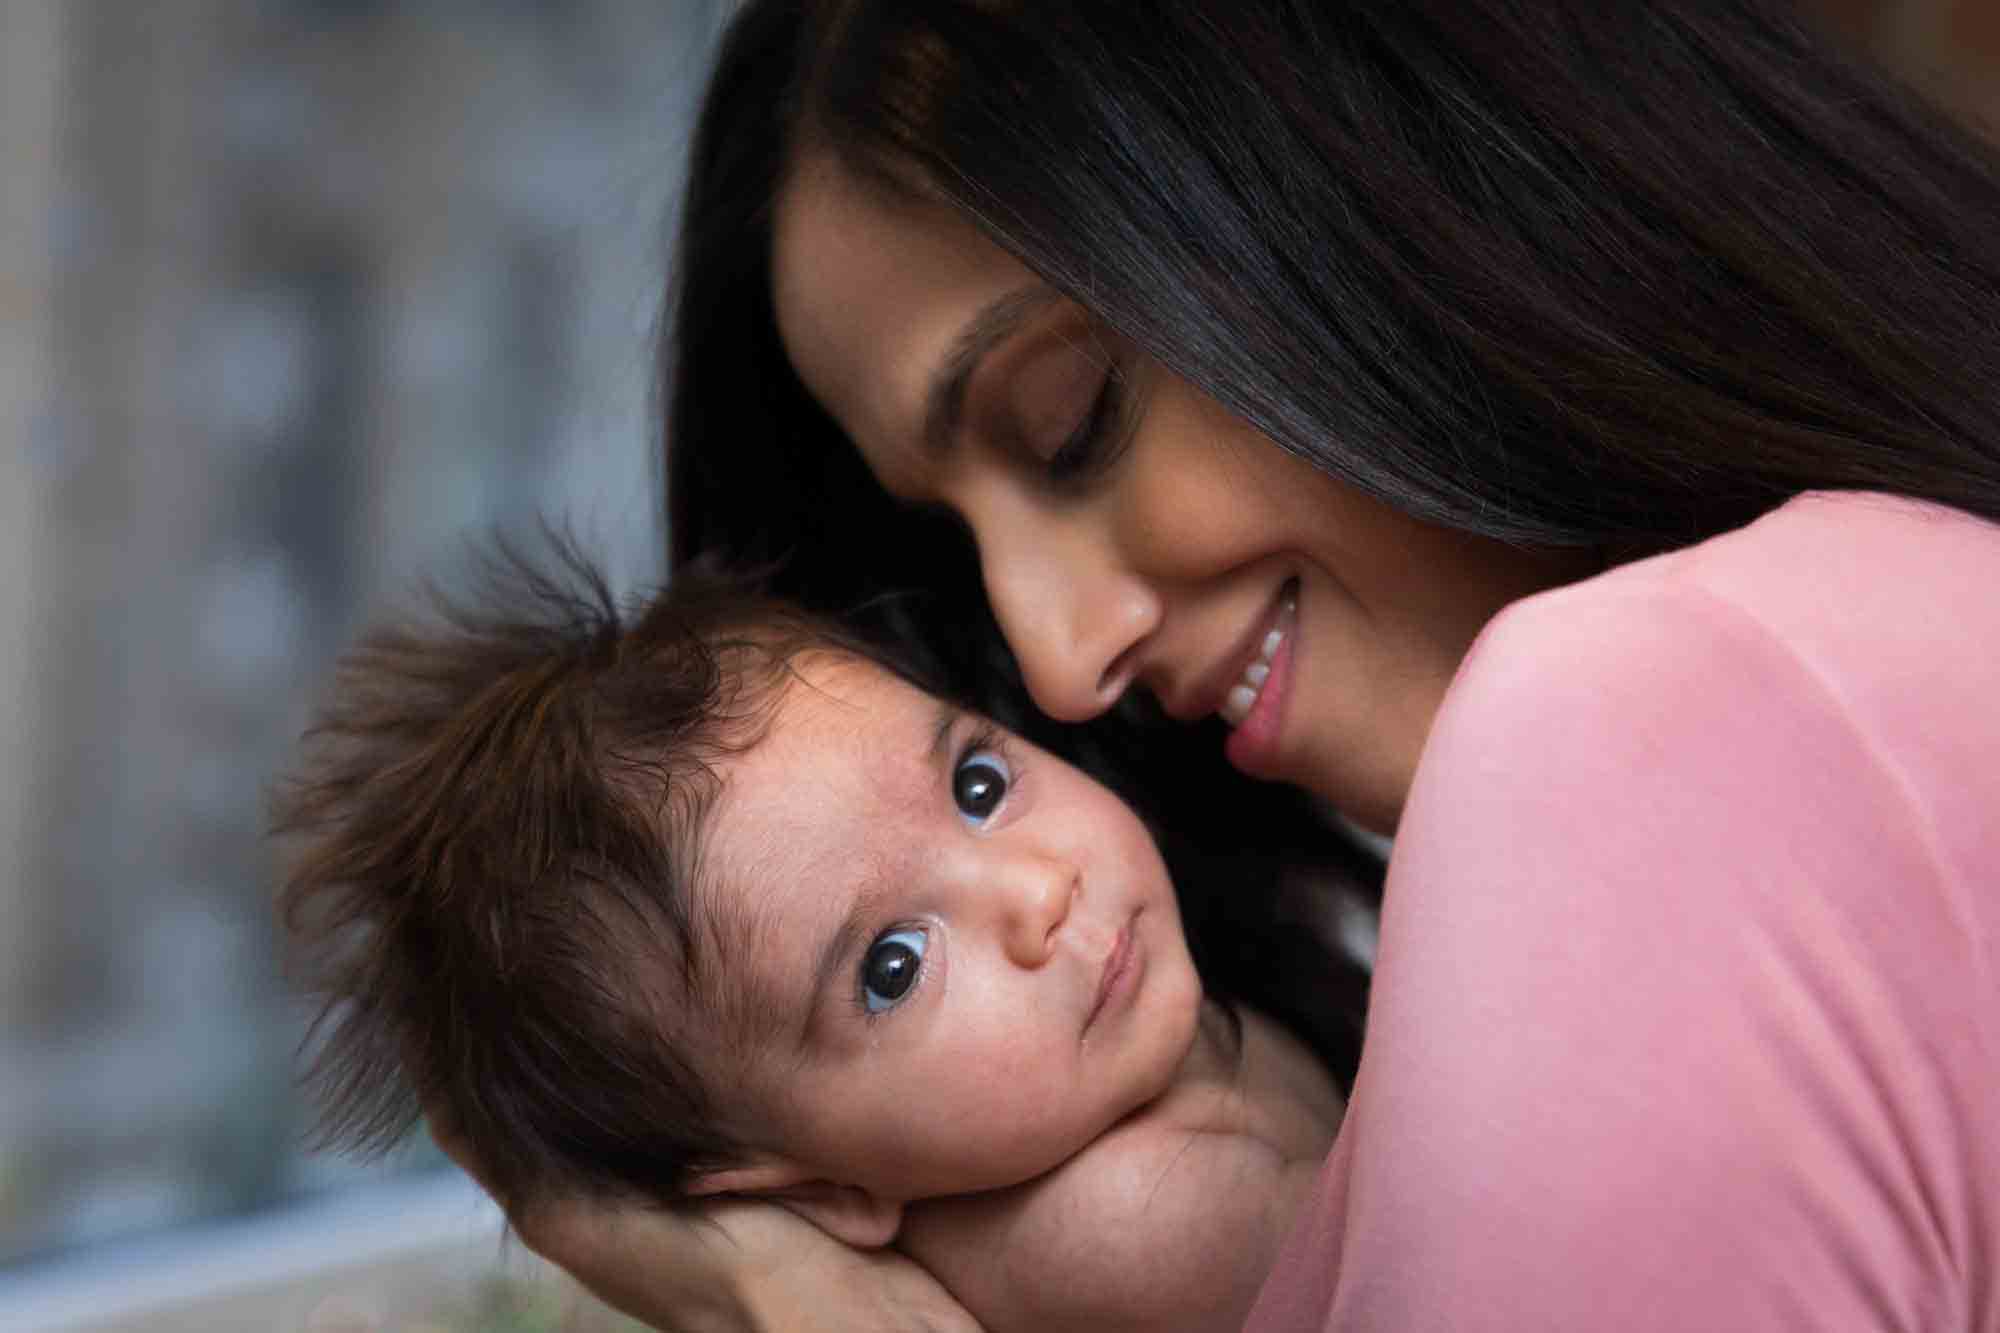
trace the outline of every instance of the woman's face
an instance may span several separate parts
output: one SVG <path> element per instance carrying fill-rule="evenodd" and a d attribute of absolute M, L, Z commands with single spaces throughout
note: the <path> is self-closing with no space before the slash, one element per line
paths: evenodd
<path fill-rule="evenodd" d="M 1522 549 L 1418 522 L 1344 485 L 1282 449 L 1064 300 L 947 206 L 887 196 L 820 155 L 802 160 L 779 201 L 772 263 L 779 332 L 804 383 L 853 439 L 874 474 L 894 496 L 955 511 L 975 535 L 989 599 L 1040 708 L 1062 721 L 1092 718 L 1133 685 L 1150 690 L 1169 714 L 1190 721 L 1219 713 L 1231 727 L 1226 754 L 1245 773 L 1305 785 L 1366 826 L 1393 831 L 1427 732 L 1453 672 L 1478 630 L 1507 601 L 1590 572 L 1594 556 Z"/>

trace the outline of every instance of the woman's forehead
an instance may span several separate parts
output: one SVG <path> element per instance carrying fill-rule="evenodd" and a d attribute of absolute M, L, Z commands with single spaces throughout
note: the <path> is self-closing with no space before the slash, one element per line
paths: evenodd
<path fill-rule="evenodd" d="M 773 302 L 781 340 L 807 389 L 875 460 L 918 448 L 932 380 L 969 323 L 993 302 L 1035 282 L 1032 274 L 949 207 L 928 200 L 894 195 L 855 177 L 827 153 L 810 155 L 792 172 L 777 204 L 772 257 Z"/>

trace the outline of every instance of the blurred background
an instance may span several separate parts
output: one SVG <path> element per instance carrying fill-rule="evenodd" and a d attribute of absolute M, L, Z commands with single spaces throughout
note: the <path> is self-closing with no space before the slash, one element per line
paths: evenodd
<path fill-rule="evenodd" d="M 564 519 L 633 587 L 660 566 L 651 374 L 665 256 L 693 103 L 727 0 L 0 0 L 0 1237 L 0 1328 L 610 1328 L 614 1323 L 499 1244 L 497 1216 L 423 1144 L 371 1167 L 307 1153 L 293 1064 L 304 1016 L 276 972 L 264 800 L 339 649 L 365 620 L 411 602 L 418 578 L 464 569 L 472 536 Z M 1991 0 L 1801 0 L 1970 115 L 2000 121 L 2000 5 Z"/>
<path fill-rule="evenodd" d="M 260 837 L 266 795 L 338 650 L 367 619 L 412 602 L 418 578 L 463 568 L 477 533 L 567 520 L 630 585 L 660 565 L 650 377 L 665 254 L 694 97 L 726 8 L 719 0 L 0 0 L 0 1215 L 0 1328 L 28 1277 L 105 1257 L 108 1245 L 260 1216 L 439 1166 L 422 1145 L 374 1167 L 307 1153 L 292 1061 L 304 1018 L 275 970 L 271 850 Z M 466 1198 L 458 1221 L 492 1227 Z"/>

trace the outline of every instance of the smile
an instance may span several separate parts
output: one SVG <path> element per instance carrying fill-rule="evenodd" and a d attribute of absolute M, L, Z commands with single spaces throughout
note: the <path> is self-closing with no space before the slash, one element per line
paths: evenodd
<path fill-rule="evenodd" d="M 1270 675 L 1272 662 L 1292 628 L 1296 612 L 1297 582 L 1293 579 L 1283 588 L 1277 620 L 1265 634 L 1239 680 L 1228 692 L 1218 710 L 1219 716 L 1231 727 L 1239 726 L 1252 712 Z"/>

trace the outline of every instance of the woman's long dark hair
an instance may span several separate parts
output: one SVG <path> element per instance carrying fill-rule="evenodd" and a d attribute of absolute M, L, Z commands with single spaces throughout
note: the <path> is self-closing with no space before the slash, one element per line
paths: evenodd
<path fill-rule="evenodd" d="M 887 189 L 916 188 L 959 209 L 1044 278 L 1285 448 L 1409 514 L 1503 540 L 1635 550 L 1673 548 L 1735 527 L 1808 488 L 1868 488 L 1924 497 L 2000 520 L 2000 164 L 1993 149 L 1863 62 L 1841 54 L 1779 0 L 1064 0 L 748 0 L 724 44 L 695 145 L 666 361 L 670 545 L 677 561 L 704 550 L 783 566 L 780 589 L 821 610 L 870 609 L 889 631 L 918 641 L 1005 722 L 1088 758 L 1155 820 L 1215 853 L 1305 839 L 1301 803 L 1227 775 L 1212 730 L 1157 726 L 1135 706 L 1088 728 L 1039 728 L 984 601 L 974 552 L 949 522 L 896 509 L 794 376 L 776 334 L 769 279 L 771 205 L 802 133 Z"/>

